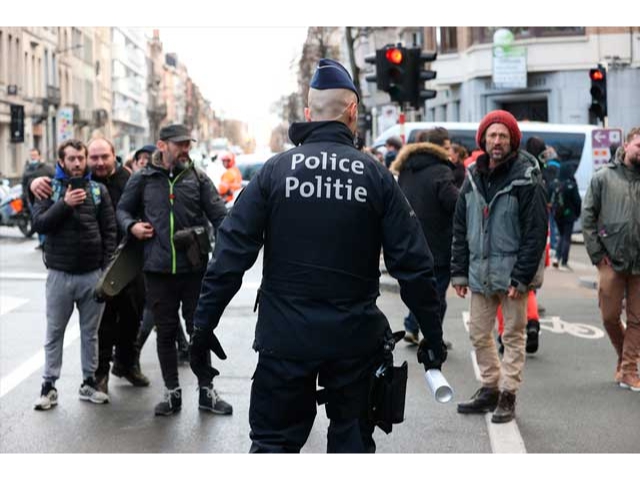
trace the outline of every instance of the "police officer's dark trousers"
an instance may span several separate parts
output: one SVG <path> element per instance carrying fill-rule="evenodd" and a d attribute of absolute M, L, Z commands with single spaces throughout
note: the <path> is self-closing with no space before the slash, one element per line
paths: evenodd
<path fill-rule="evenodd" d="M 193 317 L 199 296 L 204 270 L 199 272 L 176 274 L 145 273 L 145 280 L 147 296 L 147 306 L 151 311 L 155 322 L 157 338 L 157 350 L 163 378 L 165 385 L 168 389 L 173 389 L 179 386 L 176 340 L 178 332 L 180 306 L 182 306 L 182 314 L 185 320 L 188 334 L 191 335 L 193 328 Z M 200 386 L 208 386 L 207 382 Z"/>
<path fill-rule="evenodd" d="M 378 354 L 360 358 L 324 361 L 299 361 L 282 359 L 261 353 L 253 378 L 249 417 L 250 423 L 251 453 L 299 453 L 310 433 L 317 412 L 316 402 L 319 398 L 316 391 L 316 379 L 324 391 L 320 398 L 326 399 L 326 410 L 330 423 L 327 435 L 327 453 L 375 453 L 376 446 L 372 436 L 375 427 L 368 419 L 368 396 L 371 377 L 381 360 Z"/>

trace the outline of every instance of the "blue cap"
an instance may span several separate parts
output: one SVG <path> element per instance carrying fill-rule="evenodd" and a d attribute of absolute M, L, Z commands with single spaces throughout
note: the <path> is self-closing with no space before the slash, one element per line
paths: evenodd
<path fill-rule="evenodd" d="M 347 89 L 353 91 L 356 95 L 359 103 L 360 99 L 357 90 L 348 71 L 339 63 L 331 59 L 321 58 L 319 62 L 312 79 L 310 83 L 311 88 L 320 90 L 331 89 Z"/>
<path fill-rule="evenodd" d="M 143 152 L 148 152 L 146 153 L 153 154 L 156 150 L 156 146 L 151 144 L 142 147 L 136 151 L 134 155 L 134 159 L 137 159 L 139 154 Z"/>

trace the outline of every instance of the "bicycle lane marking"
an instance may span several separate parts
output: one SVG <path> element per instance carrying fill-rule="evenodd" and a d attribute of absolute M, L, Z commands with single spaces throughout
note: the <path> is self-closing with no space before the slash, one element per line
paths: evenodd
<path fill-rule="evenodd" d="M 518 427 L 515 419 L 510 422 L 502 424 L 495 424 L 491 422 L 492 412 L 485 414 L 485 420 L 491 444 L 492 453 L 527 453 L 525 444 Z M 481 378 L 475 350 L 471 350 L 470 354 L 476 380 L 480 382 Z M 469 332 L 470 311 L 463 311 L 462 317 L 465 330 Z"/>

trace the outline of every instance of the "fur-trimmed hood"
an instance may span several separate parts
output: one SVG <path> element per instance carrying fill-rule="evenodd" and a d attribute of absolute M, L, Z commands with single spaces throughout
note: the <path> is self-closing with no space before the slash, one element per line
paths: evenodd
<path fill-rule="evenodd" d="M 418 170 L 437 163 L 443 163 L 453 169 L 456 167 L 449 161 L 449 154 L 443 147 L 428 142 L 422 143 L 414 143 L 405 145 L 399 152 L 396 158 L 390 166 L 390 171 L 394 174 L 399 174 L 402 170 L 409 169 L 413 169 Z"/>

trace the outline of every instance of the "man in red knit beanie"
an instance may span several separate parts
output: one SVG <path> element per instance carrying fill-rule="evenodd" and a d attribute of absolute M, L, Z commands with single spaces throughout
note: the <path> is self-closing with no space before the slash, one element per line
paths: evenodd
<path fill-rule="evenodd" d="M 540 287 L 543 267 L 542 261 L 546 242 L 548 216 L 540 169 L 535 158 L 519 148 L 522 136 L 516 120 L 509 112 L 498 110 L 488 113 L 479 125 L 475 140 L 482 151 L 474 164 L 470 165 L 456 207 L 453 231 L 451 272 L 453 285 L 458 295 L 464 298 L 471 289 L 469 335 L 476 352 L 482 386 L 469 401 L 457 404 L 459 414 L 493 412 L 492 423 L 510 422 L 515 416 L 516 393 L 521 384 L 525 357 L 525 330 L 527 322 L 526 307 L 528 290 Z M 504 353 L 501 363 L 493 335 L 497 308 L 501 303 L 504 315 L 504 332 L 502 338 Z"/>

